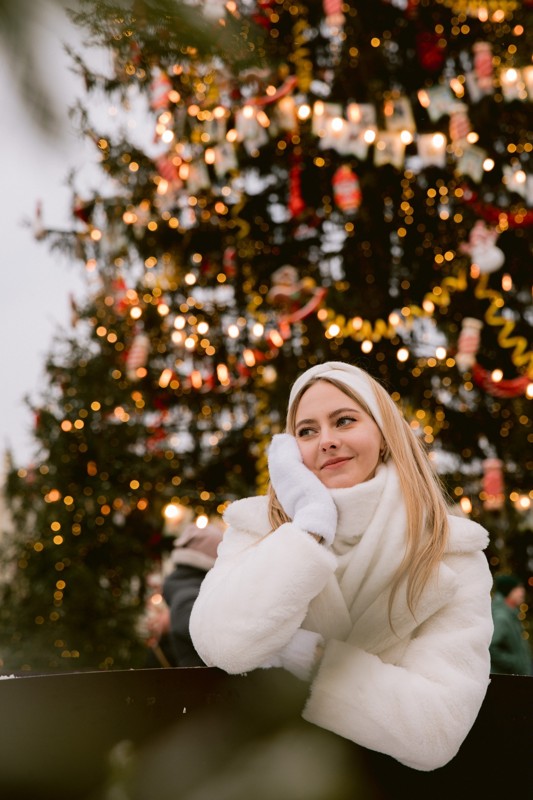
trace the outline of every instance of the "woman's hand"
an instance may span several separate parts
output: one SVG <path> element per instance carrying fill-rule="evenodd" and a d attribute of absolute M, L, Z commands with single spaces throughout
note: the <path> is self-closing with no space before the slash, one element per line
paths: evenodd
<path fill-rule="evenodd" d="M 296 439 L 291 434 L 277 434 L 273 438 L 268 451 L 268 463 L 271 482 L 275 492 L 284 510 L 297 526 L 310 533 L 317 534 L 324 539 L 327 545 L 331 545 L 335 535 L 337 520 L 337 509 L 330 493 L 324 485 L 303 463 Z"/>

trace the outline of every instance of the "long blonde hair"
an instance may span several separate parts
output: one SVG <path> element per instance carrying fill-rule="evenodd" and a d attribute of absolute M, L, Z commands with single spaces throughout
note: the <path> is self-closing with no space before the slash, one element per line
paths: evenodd
<path fill-rule="evenodd" d="M 432 466 L 425 449 L 386 390 L 375 380 L 369 376 L 383 423 L 380 429 L 386 444 L 384 460 L 391 459 L 396 465 L 407 516 L 407 533 L 405 553 L 393 581 L 389 602 L 389 618 L 396 593 L 402 580 L 407 576 L 407 604 L 413 614 L 424 588 L 437 568 L 445 550 L 448 536 L 448 507 L 442 486 Z M 357 394 L 342 382 L 330 378 L 316 377 L 308 382 L 295 398 L 287 414 L 286 431 L 294 435 L 296 412 L 302 396 L 312 384 L 322 379 L 335 386 L 357 403 L 372 417 L 369 407 Z M 269 522 L 275 529 L 289 520 L 270 484 L 269 489 Z"/>

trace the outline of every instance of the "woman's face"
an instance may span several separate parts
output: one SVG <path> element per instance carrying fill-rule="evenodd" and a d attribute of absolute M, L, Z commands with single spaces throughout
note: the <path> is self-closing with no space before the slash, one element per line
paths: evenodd
<path fill-rule="evenodd" d="M 327 488 L 347 488 L 368 480 L 373 477 L 380 459 L 380 451 L 384 443 L 381 431 L 371 416 L 356 402 L 335 386 L 322 380 L 311 385 L 301 398 L 295 417 L 295 435 L 304 463 L 321 481 Z"/>

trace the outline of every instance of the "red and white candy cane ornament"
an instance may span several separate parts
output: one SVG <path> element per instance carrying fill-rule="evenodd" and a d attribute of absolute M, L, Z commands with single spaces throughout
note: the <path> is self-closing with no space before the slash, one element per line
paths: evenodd
<path fill-rule="evenodd" d="M 473 51 L 474 71 L 479 89 L 483 94 L 490 94 L 493 90 L 493 64 L 492 45 L 488 42 L 476 42 L 473 46 Z"/>
<path fill-rule="evenodd" d="M 342 7 L 343 5 L 342 0 L 323 0 L 323 5 L 326 21 L 329 25 L 340 26 L 345 22 L 345 17 L 342 11 Z"/>
<path fill-rule="evenodd" d="M 466 317 L 463 319 L 461 332 L 458 341 L 458 348 L 455 360 L 460 370 L 464 371 L 471 368 L 475 362 L 475 357 L 478 351 L 480 342 L 480 332 L 483 326 L 482 322 L 476 318 Z"/>
<path fill-rule="evenodd" d="M 466 106 L 462 104 L 458 104 L 452 111 L 450 115 L 449 128 L 449 133 L 452 143 L 457 143 L 465 140 L 468 134 L 471 130 L 470 121 L 467 113 L 466 112 Z"/>
<path fill-rule="evenodd" d="M 144 333 L 137 333 L 134 338 L 130 349 L 126 359 L 126 375 L 129 381 L 137 381 L 140 377 L 138 370 L 146 365 L 150 349 L 150 341 L 148 336 Z"/>
<path fill-rule="evenodd" d="M 490 458 L 483 461 L 483 480 L 482 484 L 485 497 L 483 503 L 485 510 L 498 510 L 502 508 L 504 501 L 503 463 L 500 459 L 494 458 Z"/>
<path fill-rule="evenodd" d="M 150 86 L 150 106 L 154 111 L 158 111 L 168 109 L 170 103 L 169 99 L 169 95 L 173 88 L 172 82 L 166 73 L 158 70 L 155 74 Z"/>

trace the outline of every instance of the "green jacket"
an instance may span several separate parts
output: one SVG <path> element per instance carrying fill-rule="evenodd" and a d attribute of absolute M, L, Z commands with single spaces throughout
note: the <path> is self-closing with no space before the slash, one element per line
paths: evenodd
<path fill-rule="evenodd" d="M 494 625 L 494 632 L 490 646 L 491 666 L 491 673 L 526 675 L 532 675 L 532 656 L 529 645 L 522 635 L 523 628 L 518 616 L 518 610 L 510 607 L 500 593 L 496 592 L 493 597 L 492 604 L 492 613 Z"/>

